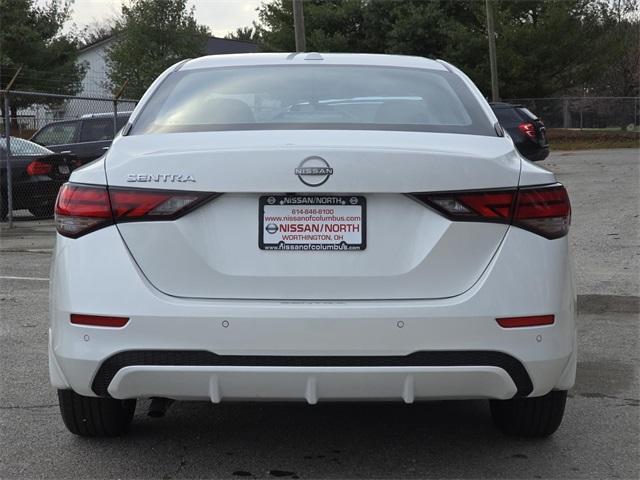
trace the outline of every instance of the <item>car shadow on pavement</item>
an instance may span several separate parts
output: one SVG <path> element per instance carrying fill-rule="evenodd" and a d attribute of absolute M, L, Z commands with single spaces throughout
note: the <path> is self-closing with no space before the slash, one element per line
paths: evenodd
<path fill-rule="evenodd" d="M 146 470 L 147 475 L 169 478 L 198 477 L 370 478 L 392 477 L 413 478 L 436 477 L 533 477 L 535 473 L 521 468 L 541 445 L 554 443 L 553 439 L 526 441 L 506 437 L 493 428 L 487 401 L 433 401 L 408 405 L 397 403 L 327 403 L 311 406 L 300 403 L 224 403 L 217 405 L 201 402 L 175 402 L 164 418 L 157 419 L 146 417 L 147 401 L 139 405 L 129 436 L 121 439 L 95 441 L 110 443 L 110 449 L 123 447 L 123 453 L 135 444 L 136 455 L 142 455 L 151 470 Z M 164 464 L 169 468 L 155 470 Z"/>

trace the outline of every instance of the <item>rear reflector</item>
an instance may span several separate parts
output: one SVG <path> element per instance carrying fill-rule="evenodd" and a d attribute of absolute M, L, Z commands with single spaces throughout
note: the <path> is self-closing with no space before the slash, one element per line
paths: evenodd
<path fill-rule="evenodd" d="M 533 232 L 549 239 L 559 238 L 567 234 L 569 229 L 571 212 L 569 199 L 565 187 L 559 184 L 554 185 L 506 190 L 496 190 L 465 192 L 465 191 L 445 193 L 416 193 L 411 196 L 439 211 L 452 220 L 459 221 L 472 221 L 511 224 Z"/>
<path fill-rule="evenodd" d="M 55 213 L 57 230 L 61 235 L 76 238 L 99 228 L 115 223 L 136 221 L 171 220 L 178 218 L 210 199 L 215 198 L 218 194 L 203 192 L 189 192 L 142 189 L 107 188 L 102 186 L 95 186 L 67 183 L 60 190 L 56 204 Z"/>
<path fill-rule="evenodd" d="M 496 319 L 497 323 L 504 328 L 509 328 L 528 327 L 550 325 L 554 323 L 554 315 L 542 315 L 538 316 L 512 317 L 504 318 L 500 318 Z"/>
<path fill-rule="evenodd" d="M 50 174 L 53 168 L 51 164 L 39 161 L 33 161 L 27 166 L 26 171 L 29 176 L 46 175 Z"/>
<path fill-rule="evenodd" d="M 130 318 L 124 317 L 100 316 L 76 314 L 70 314 L 70 320 L 72 324 L 81 325 L 94 326 L 118 328 L 125 326 L 128 322 Z"/>

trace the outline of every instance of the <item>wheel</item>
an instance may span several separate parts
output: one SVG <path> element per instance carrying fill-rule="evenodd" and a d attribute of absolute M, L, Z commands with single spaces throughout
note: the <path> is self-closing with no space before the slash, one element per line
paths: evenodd
<path fill-rule="evenodd" d="M 43 205 L 35 207 L 32 207 L 28 209 L 30 213 L 36 217 L 41 218 L 51 218 L 54 213 L 54 204 L 46 204 L 48 205 Z"/>
<path fill-rule="evenodd" d="M 520 398 L 505 400 L 490 400 L 490 409 L 494 423 L 498 429 L 509 435 L 533 438 L 538 437 L 546 437 L 554 433 L 558 428 L 562 420 L 565 408 L 567 391 L 552 391 L 542 397 Z"/>
<path fill-rule="evenodd" d="M 70 432 L 79 436 L 94 437 L 106 437 L 123 435 L 127 430 L 132 420 L 135 409 L 136 400 L 119 400 L 108 398 L 85 397 L 70 390 L 58 390 L 60 411 L 65 425 Z"/>

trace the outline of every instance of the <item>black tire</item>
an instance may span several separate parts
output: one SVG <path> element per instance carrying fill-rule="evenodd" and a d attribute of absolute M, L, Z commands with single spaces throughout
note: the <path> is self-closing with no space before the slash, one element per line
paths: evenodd
<path fill-rule="evenodd" d="M 506 434 L 516 436 L 535 438 L 547 437 L 555 432 L 561 424 L 565 408 L 567 391 L 552 391 L 542 397 L 522 398 L 506 400 L 490 400 L 490 407 L 493 420 L 496 427 Z"/>
<path fill-rule="evenodd" d="M 31 214 L 38 218 L 49 218 L 53 217 L 54 213 L 54 204 L 46 204 L 48 205 L 43 205 L 35 207 L 32 207 L 28 209 Z"/>
<path fill-rule="evenodd" d="M 106 437 L 119 436 L 126 433 L 134 415 L 136 400 L 118 400 L 110 398 L 86 397 L 69 390 L 58 390 L 60 411 L 65 425 L 70 432 L 76 435 L 88 437 Z"/>

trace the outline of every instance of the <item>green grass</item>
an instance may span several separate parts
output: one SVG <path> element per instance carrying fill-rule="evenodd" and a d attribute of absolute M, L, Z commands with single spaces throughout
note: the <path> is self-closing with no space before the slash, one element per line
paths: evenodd
<path fill-rule="evenodd" d="M 640 131 L 629 131 L 618 129 L 547 129 L 547 136 L 550 144 L 550 148 L 555 151 L 566 150 L 604 149 L 613 148 L 640 148 Z"/>

